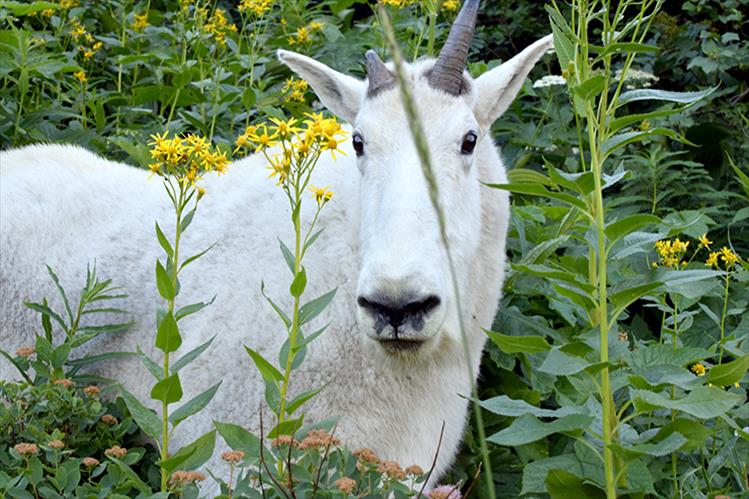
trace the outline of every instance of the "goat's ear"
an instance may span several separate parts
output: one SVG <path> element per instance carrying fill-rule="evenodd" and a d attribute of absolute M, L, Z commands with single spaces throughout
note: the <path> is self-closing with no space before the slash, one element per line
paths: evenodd
<path fill-rule="evenodd" d="M 495 120 L 505 112 L 515 98 L 528 74 L 540 58 L 552 45 L 552 36 L 548 35 L 529 46 L 510 60 L 483 74 L 475 81 L 476 89 L 476 98 L 474 106 L 474 112 L 481 125 L 488 128 Z"/>
<path fill-rule="evenodd" d="M 311 58 L 294 52 L 283 50 L 278 50 L 277 55 L 282 62 L 309 83 L 325 107 L 333 113 L 349 123 L 353 123 L 366 94 L 367 87 L 365 82 L 338 72 Z"/>

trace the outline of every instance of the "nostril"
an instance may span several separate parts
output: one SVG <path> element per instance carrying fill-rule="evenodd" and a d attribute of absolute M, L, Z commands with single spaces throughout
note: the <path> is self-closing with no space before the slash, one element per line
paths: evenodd
<path fill-rule="evenodd" d="M 407 321 L 411 321 L 423 324 L 423 318 L 441 304 L 441 299 L 436 295 L 430 295 L 420 300 L 414 301 L 393 301 L 368 299 L 363 296 L 358 296 L 357 301 L 358 305 L 374 316 L 383 318 L 390 324 L 395 327 L 400 325 Z"/>
<path fill-rule="evenodd" d="M 439 306 L 442 300 L 436 295 L 431 295 L 421 301 L 410 304 L 409 303 L 409 307 L 413 307 L 413 312 L 419 312 L 424 314 L 428 313 Z"/>

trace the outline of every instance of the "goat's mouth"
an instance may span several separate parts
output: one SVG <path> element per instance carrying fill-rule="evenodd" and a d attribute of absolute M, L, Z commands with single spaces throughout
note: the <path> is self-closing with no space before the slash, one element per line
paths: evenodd
<path fill-rule="evenodd" d="M 398 338 L 396 339 L 380 339 L 379 342 L 386 352 L 393 354 L 411 352 L 415 352 L 419 350 L 425 342 L 424 340 L 404 339 Z"/>

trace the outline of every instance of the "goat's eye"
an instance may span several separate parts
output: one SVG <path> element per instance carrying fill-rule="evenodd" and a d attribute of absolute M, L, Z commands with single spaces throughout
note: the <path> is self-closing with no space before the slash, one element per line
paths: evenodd
<path fill-rule="evenodd" d="M 353 146 L 357 156 L 362 156 L 364 152 L 364 141 L 361 135 L 357 132 L 355 132 L 352 137 Z"/>
<path fill-rule="evenodd" d="M 476 132 L 470 131 L 464 136 L 461 148 L 461 153 L 467 155 L 472 154 L 474 150 L 477 143 L 477 137 L 478 139 Z"/>

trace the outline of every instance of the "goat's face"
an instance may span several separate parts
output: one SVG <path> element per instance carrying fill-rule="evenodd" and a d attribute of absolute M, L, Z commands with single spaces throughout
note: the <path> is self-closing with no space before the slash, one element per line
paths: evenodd
<path fill-rule="evenodd" d="M 352 141 L 361 177 L 360 200 L 360 252 L 362 264 L 358 278 L 356 307 L 360 330 L 388 353 L 401 356 L 423 355 L 438 348 L 449 336 L 459 343 L 458 308 L 437 216 L 396 82 L 392 65 L 386 65 L 371 51 L 366 55 L 368 79 L 364 81 L 343 75 L 312 59 L 292 52 L 279 51 L 281 60 L 309 82 L 323 103 L 330 111 L 353 124 Z M 405 82 L 411 89 L 426 139 L 457 279 L 463 292 L 471 285 L 470 264 L 476 258 L 481 232 L 480 164 L 484 161 L 492 161 L 493 145 L 488 134 L 492 122 L 503 113 L 515 97 L 530 69 L 551 44 L 550 36 L 540 40 L 509 61 L 474 80 L 463 69 L 478 7 L 478 0 L 466 0 L 438 60 L 424 60 L 404 67 Z"/>

